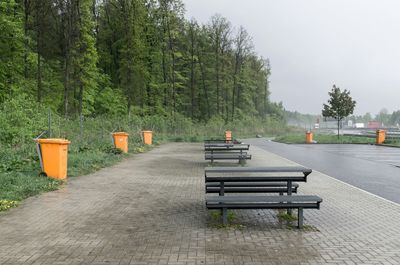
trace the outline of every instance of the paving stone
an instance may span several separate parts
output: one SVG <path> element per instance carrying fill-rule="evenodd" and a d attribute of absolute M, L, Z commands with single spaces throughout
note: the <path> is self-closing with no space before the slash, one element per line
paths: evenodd
<path fill-rule="evenodd" d="M 359 190 L 318 172 L 313 172 L 306 183 L 300 183 L 299 193 L 320 195 L 324 200 L 320 210 L 306 209 L 304 213 L 307 229 L 301 230 L 288 228 L 286 223 L 278 221 L 276 210 L 240 210 L 234 211 L 236 217 L 233 223 L 242 227 L 229 229 L 215 228 L 220 220 L 213 220 L 205 207 L 204 180 L 204 156 L 201 144 L 172 143 L 160 146 L 147 153 L 136 155 L 116 165 L 86 176 L 68 179 L 68 183 L 60 190 L 29 198 L 19 207 L 0 214 L 0 264 L 46 265 L 61 264 L 110 264 L 163 265 L 244 264 L 248 265 L 273 264 L 400 264 L 400 206 Z M 251 146 L 252 160 L 247 162 L 247 166 L 275 166 L 296 165 L 291 161 Z M 237 166 L 236 162 L 220 164 Z"/>

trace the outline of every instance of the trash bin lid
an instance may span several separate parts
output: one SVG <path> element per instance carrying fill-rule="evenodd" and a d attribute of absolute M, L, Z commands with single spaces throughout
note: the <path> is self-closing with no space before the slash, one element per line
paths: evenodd
<path fill-rule="evenodd" d="M 145 133 L 152 133 L 152 131 L 148 130 L 145 130 L 141 132 Z"/>
<path fill-rule="evenodd" d="M 111 134 L 115 135 L 120 136 L 128 136 L 129 134 L 125 132 L 114 132 Z"/>
<path fill-rule="evenodd" d="M 69 140 L 60 138 L 46 138 L 42 139 L 38 139 L 37 142 L 41 144 L 70 144 L 71 142 Z"/>

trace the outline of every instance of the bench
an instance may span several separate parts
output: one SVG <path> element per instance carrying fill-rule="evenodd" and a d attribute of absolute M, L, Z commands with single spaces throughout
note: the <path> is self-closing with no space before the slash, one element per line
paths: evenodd
<path fill-rule="evenodd" d="M 292 209 L 298 209 L 298 225 L 300 229 L 303 224 L 303 208 L 314 208 L 319 209 L 319 205 L 323 199 L 313 195 L 300 195 L 292 196 L 292 192 L 297 192 L 298 184 L 293 182 L 306 182 L 308 174 L 311 174 L 312 170 L 304 167 L 207 167 L 205 170 L 206 193 L 219 193 L 219 196 L 206 196 L 206 205 L 208 209 L 221 209 L 224 224 L 227 224 L 227 209 L 255 209 L 276 208 L 287 209 L 290 215 Z M 282 196 L 224 196 L 225 192 L 230 193 L 258 193 L 264 190 L 265 192 L 278 193 Z M 284 197 L 282 193 L 288 193 Z"/>
<path fill-rule="evenodd" d="M 227 210 L 230 209 L 298 209 L 298 228 L 302 228 L 303 224 L 303 209 L 319 209 L 322 201 L 321 197 L 310 195 L 289 195 L 285 196 L 207 196 L 206 201 L 206 205 L 207 209 L 218 209 L 222 210 L 223 225 L 227 225 Z"/>
<path fill-rule="evenodd" d="M 243 161 L 251 159 L 251 155 L 246 152 L 222 152 L 218 153 L 208 152 L 210 153 L 205 153 L 205 160 L 211 160 L 211 164 L 212 162 L 213 164 L 214 160 L 239 160 L 239 163 L 242 163 Z"/>
<path fill-rule="evenodd" d="M 249 144 L 239 143 L 240 144 L 232 143 L 205 143 L 204 146 L 205 149 L 209 148 L 210 149 L 220 148 L 222 150 L 229 150 L 233 149 L 240 150 L 249 150 L 250 145 Z"/>
<path fill-rule="evenodd" d="M 227 143 L 240 144 L 241 142 L 235 139 L 230 141 L 229 140 L 221 139 L 206 139 L 208 140 L 204 140 L 204 144 L 220 143 Z"/>
<path fill-rule="evenodd" d="M 238 152 L 248 151 L 250 147 L 250 145 L 248 144 L 206 144 L 204 147 L 204 151 L 207 152 L 213 153 L 216 152 L 225 152 L 240 151 Z"/>
<path fill-rule="evenodd" d="M 206 193 L 219 193 L 222 197 L 222 191 L 225 193 L 278 193 L 282 195 L 287 192 L 287 184 L 284 182 L 224 182 L 224 188 L 225 189 L 221 190 L 220 183 L 216 182 L 205 182 Z M 298 186 L 300 185 L 296 183 L 292 183 L 291 193 L 297 193 Z"/>
<path fill-rule="evenodd" d="M 211 160 L 211 164 L 216 160 L 239 160 L 239 164 L 247 160 L 251 159 L 251 155 L 244 151 L 249 150 L 250 144 L 242 144 L 220 143 L 212 143 L 210 144 L 205 144 L 204 151 L 205 149 L 205 160 Z"/>

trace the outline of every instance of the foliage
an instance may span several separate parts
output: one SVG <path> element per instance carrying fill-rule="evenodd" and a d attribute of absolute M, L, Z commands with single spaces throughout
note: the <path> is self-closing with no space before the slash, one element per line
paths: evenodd
<path fill-rule="evenodd" d="M 297 216 L 293 215 L 292 213 L 290 214 L 286 211 L 281 210 L 281 211 L 278 212 L 277 217 L 280 221 L 286 221 L 290 222 L 295 221 L 298 219 Z"/>
<path fill-rule="evenodd" d="M 194 121 L 206 122 L 216 116 L 222 118 L 225 123 L 240 119 L 244 116 L 280 120 L 284 118 L 282 105 L 269 102 L 269 78 L 271 71 L 269 61 L 256 55 L 251 37 L 242 26 L 235 31 L 230 22 L 220 15 L 213 15 L 208 23 L 201 25 L 194 20 L 188 21 L 184 18 L 184 7 L 181 0 L 116 0 L 94 1 L 90 0 L 22 1 L 7 0 L 0 5 L 0 28 L 3 34 L 0 40 L 0 103 L 23 92 L 31 101 L 35 101 L 66 117 L 110 115 L 154 115 L 169 116 L 179 120 L 182 115 Z"/>
<path fill-rule="evenodd" d="M 36 146 L 33 139 L 45 130 L 44 136 L 70 139 L 68 171 L 70 176 L 85 174 L 114 163 L 125 157 L 111 145 L 111 132 L 118 130 L 129 132 L 129 152 L 142 152 L 149 148 L 142 145 L 141 130 L 154 130 L 154 144 L 167 140 L 196 141 L 220 135 L 227 129 L 234 130 L 234 137 L 272 134 L 283 131 L 285 125 L 283 106 L 269 101 L 269 79 L 271 71 L 269 61 L 255 54 L 251 38 L 242 26 L 235 32 L 227 19 L 215 14 L 205 25 L 185 19 L 182 0 L 46 0 L 36 1 L 7 0 L 0 3 L 0 199 L 18 201 L 28 196 L 56 188 L 60 183 L 36 176 L 40 171 Z"/>
<path fill-rule="evenodd" d="M 327 117 L 331 117 L 337 119 L 338 128 L 337 126 L 338 132 L 337 136 L 339 137 L 339 129 L 340 121 L 344 118 L 353 113 L 356 103 L 350 96 L 350 91 L 345 90 L 341 92 L 340 88 L 333 85 L 332 91 L 328 93 L 330 97 L 327 104 L 323 104 L 322 116 Z"/>
<path fill-rule="evenodd" d="M 39 134 L 39 133 L 47 128 L 47 120 L 46 115 L 42 107 L 34 101 L 30 100 L 25 94 L 20 94 L 0 104 L 0 143 L 10 146 L 17 146 L 28 142 L 33 143 L 32 139 Z"/>
<path fill-rule="evenodd" d="M 0 211 L 4 211 L 17 206 L 18 204 L 18 202 L 17 201 L 5 200 L 0 200 Z"/>

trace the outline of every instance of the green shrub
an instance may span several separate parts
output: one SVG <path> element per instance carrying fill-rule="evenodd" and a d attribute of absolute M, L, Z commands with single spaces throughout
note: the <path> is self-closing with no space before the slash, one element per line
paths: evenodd
<path fill-rule="evenodd" d="M 47 130 L 47 116 L 44 110 L 37 104 L 33 101 L 28 99 L 25 95 L 22 94 L 4 102 L 0 105 L 0 141 L 3 145 L 14 146 L 18 146 L 27 143 L 33 143 L 32 139 L 42 131 Z"/>

